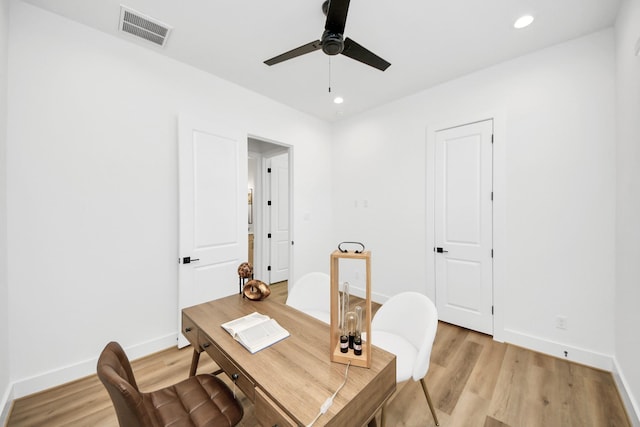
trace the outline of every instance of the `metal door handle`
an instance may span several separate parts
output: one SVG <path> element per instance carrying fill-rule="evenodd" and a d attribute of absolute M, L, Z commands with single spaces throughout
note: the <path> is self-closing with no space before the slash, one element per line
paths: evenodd
<path fill-rule="evenodd" d="M 448 251 L 443 249 L 444 248 L 438 247 L 436 248 L 435 248 L 437 253 L 448 253 Z"/>
<path fill-rule="evenodd" d="M 193 259 L 190 257 L 184 257 L 183 260 L 183 264 L 190 264 L 188 263 L 199 261 L 199 259 Z"/>

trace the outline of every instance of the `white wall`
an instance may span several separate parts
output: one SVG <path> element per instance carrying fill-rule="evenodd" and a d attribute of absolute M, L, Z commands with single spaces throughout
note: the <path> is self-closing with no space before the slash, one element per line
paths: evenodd
<path fill-rule="evenodd" d="M 503 203 L 504 252 L 495 254 L 505 271 L 496 291 L 501 320 L 499 333 L 514 342 L 545 351 L 567 348 L 583 362 L 599 365 L 615 352 L 621 373 L 635 396 L 640 395 L 640 374 L 636 362 L 640 346 L 633 326 L 638 324 L 637 254 L 639 200 L 632 184 L 638 180 L 638 65 L 637 58 L 617 57 L 619 122 L 614 126 L 614 32 L 605 31 L 520 58 L 425 91 L 334 125 L 332 137 L 329 126 L 215 77 L 17 1 L 12 1 L 9 63 L 7 185 L 0 179 L 0 234 L 5 222 L 4 193 L 7 197 L 8 237 L 0 240 L 0 396 L 12 381 L 19 396 L 93 372 L 96 356 L 106 341 L 117 338 L 137 355 L 159 348 L 176 336 L 177 222 L 176 117 L 185 111 L 239 127 L 254 136 L 293 145 L 295 277 L 314 270 L 327 271 L 329 254 L 341 240 L 362 240 L 373 253 L 373 289 L 380 300 L 401 290 L 417 290 L 433 295 L 433 284 L 426 260 L 433 254 L 427 244 L 425 146 L 427 131 L 434 126 L 496 113 L 503 139 L 496 142 Z M 619 50 L 627 49 L 639 20 L 638 2 L 627 2 L 628 17 L 619 18 L 616 35 Z M 553 327 L 556 313 L 569 316 L 569 329 L 561 332 Z M 4 145 L 5 105 L 0 104 L 0 154 Z M 0 47 L 0 87 L 4 81 L 6 56 Z M 0 25 L 7 22 L 7 0 L 1 0 Z M 8 285 L 2 269 L 2 256 L 9 253 Z M 621 136 L 616 160 L 614 130 Z M 0 46 L 6 45 L 6 32 L 1 31 Z M 616 164 L 619 182 L 616 212 Z M 33 347 L 47 350 L 46 358 Z M 8 309 L 11 333 L 5 320 Z"/>
<path fill-rule="evenodd" d="M 615 210 L 614 43 L 613 30 L 607 30 L 510 61 L 422 92 L 338 123 L 334 130 L 332 161 L 335 240 L 361 240 L 372 250 L 373 290 L 380 299 L 404 290 L 416 290 L 434 296 L 433 271 L 427 271 L 428 258 L 434 255 L 428 241 L 433 236 L 426 223 L 426 177 L 426 135 L 439 124 L 459 124 L 493 115 L 500 133 L 494 146 L 496 202 L 501 205 L 494 232 L 502 238 L 495 262 L 503 271 L 496 271 L 495 296 L 497 314 L 496 337 L 560 356 L 565 348 L 569 351 L 569 359 L 610 369 L 614 346 Z M 555 315 L 568 315 L 568 330 L 555 329 Z"/>
<path fill-rule="evenodd" d="M 294 209 L 312 212 L 308 219 L 294 217 L 295 275 L 327 267 L 330 245 L 330 125 L 251 92 L 129 42 L 112 37 L 18 1 L 11 2 L 9 67 L 8 206 L 9 299 L 11 380 L 15 383 L 16 397 L 94 372 L 97 356 L 108 340 L 120 340 L 132 359 L 175 343 L 177 332 L 177 116 L 186 112 L 244 130 L 248 134 L 294 146 Z"/>
<path fill-rule="evenodd" d="M 640 324 L 640 311 L 637 306 L 640 301 L 640 219 L 640 122 L 640 58 L 634 55 L 634 47 L 640 37 L 640 2 L 625 0 L 621 6 L 616 24 L 617 68 L 617 136 L 618 140 L 617 163 L 617 186 L 616 273 L 617 282 L 615 306 L 616 326 L 615 330 L 616 354 L 618 365 L 618 372 L 630 396 L 627 405 L 635 407 L 635 424 L 640 426 L 640 367 L 637 362 L 640 358 L 640 334 L 637 329 Z"/>
<path fill-rule="evenodd" d="M 7 231 L 6 182 L 6 146 L 7 124 L 7 68 L 8 46 L 9 16 L 9 0 L 0 0 L 0 425 L 3 424 L 5 405 L 8 399 L 10 379 L 9 367 L 8 332 L 8 292 L 7 269 Z"/>

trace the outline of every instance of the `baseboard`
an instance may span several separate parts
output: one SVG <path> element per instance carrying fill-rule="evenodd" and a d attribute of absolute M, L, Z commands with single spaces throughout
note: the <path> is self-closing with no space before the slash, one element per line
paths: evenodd
<path fill-rule="evenodd" d="M 2 410 L 0 413 L 0 425 L 7 426 L 8 417 L 9 415 L 14 397 L 13 396 L 13 385 L 10 384 L 7 389 L 4 393 L 0 402 L 0 407 Z"/>
<path fill-rule="evenodd" d="M 513 330 L 505 329 L 501 335 L 505 342 L 526 348 L 535 351 L 599 369 L 613 372 L 613 356 L 596 352 L 573 346 L 526 334 Z"/>
<path fill-rule="evenodd" d="M 97 353 L 95 357 L 37 375 L 19 380 L 13 383 L 13 398 L 18 398 L 48 389 L 63 384 L 94 374 L 95 374 L 97 361 L 99 355 Z M 139 358 L 168 348 L 177 344 L 177 334 L 173 333 L 159 338 L 125 348 L 126 353 L 131 360 Z"/>
<path fill-rule="evenodd" d="M 632 426 L 636 427 L 640 427 L 640 405 L 631 392 L 624 375 L 618 363 L 617 358 L 613 357 L 613 376 L 619 391 Z"/>

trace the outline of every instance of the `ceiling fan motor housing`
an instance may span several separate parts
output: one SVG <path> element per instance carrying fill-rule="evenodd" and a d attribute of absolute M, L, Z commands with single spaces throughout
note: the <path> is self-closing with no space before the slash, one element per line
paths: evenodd
<path fill-rule="evenodd" d="M 335 33 L 325 30 L 323 34 L 321 39 L 322 49 L 325 54 L 330 55 L 335 55 L 339 54 L 343 51 L 344 47 L 344 42 L 342 34 Z"/>

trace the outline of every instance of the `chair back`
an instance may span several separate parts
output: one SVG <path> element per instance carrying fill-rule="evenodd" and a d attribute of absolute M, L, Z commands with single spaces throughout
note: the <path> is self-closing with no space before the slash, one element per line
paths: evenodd
<path fill-rule="evenodd" d="M 328 319 L 330 315 L 330 275 L 320 272 L 312 272 L 303 276 L 295 282 L 289 293 L 286 304 L 299 310 L 313 315 L 315 313 L 325 313 Z"/>
<path fill-rule="evenodd" d="M 98 360 L 97 369 L 97 373 L 99 378 L 107 390 L 114 405 L 120 426 L 150 427 L 156 425 L 148 410 L 146 409 L 144 400 L 137 386 L 130 363 L 122 347 L 116 342 L 110 342 L 103 350 Z"/>
<path fill-rule="evenodd" d="M 382 305 L 373 318 L 371 327 L 372 331 L 383 331 L 400 336 L 413 345 L 417 351 L 417 355 L 412 376 L 415 382 L 425 377 L 429 367 L 431 352 L 437 328 L 438 318 L 436 307 L 428 297 L 418 292 L 403 292 L 392 297 Z M 375 332 L 372 332 L 373 338 L 375 344 Z"/>

